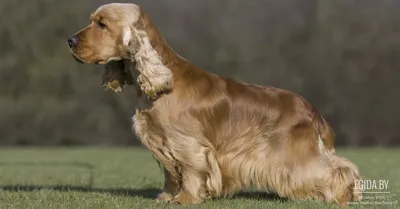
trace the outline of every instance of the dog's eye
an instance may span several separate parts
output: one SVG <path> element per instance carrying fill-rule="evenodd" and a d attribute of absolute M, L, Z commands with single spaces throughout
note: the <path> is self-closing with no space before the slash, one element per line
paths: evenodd
<path fill-rule="evenodd" d="M 101 28 L 106 28 L 107 26 L 107 25 L 100 21 L 99 20 L 98 24 L 100 27 Z"/>

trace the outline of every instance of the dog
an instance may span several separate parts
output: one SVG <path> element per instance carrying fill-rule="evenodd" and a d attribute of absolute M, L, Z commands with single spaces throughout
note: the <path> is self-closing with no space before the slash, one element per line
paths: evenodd
<path fill-rule="evenodd" d="M 146 148 L 150 150 L 164 170 L 164 190 L 158 195 L 157 200 L 180 204 L 197 204 L 213 198 L 228 197 L 253 186 L 260 190 L 274 192 L 280 197 L 294 200 L 313 199 L 346 207 L 349 202 L 362 200 L 362 191 L 356 187 L 356 181 L 361 179 L 357 166 L 348 160 L 335 154 L 334 133 L 330 125 L 307 100 L 291 91 L 267 86 L 248 84 L 213 74 L 196 66 L 173 51 L 145 12 L 138 5 L 129 3 L 112 3 L 100 6 L 90 17 L 90 24 L 70 37 L 68 43 L 74 58 L 81 63 L 106 65 L 106 82 L 108 77 L 116 77 L 122 86 L 126 84 L 135 86 L 143 95 L 142 99 L 149 101 L 146 108 L 138 108 L 133 118 L 133 130 Z M 129 80 L 135 82 L 123 82 Z"/>

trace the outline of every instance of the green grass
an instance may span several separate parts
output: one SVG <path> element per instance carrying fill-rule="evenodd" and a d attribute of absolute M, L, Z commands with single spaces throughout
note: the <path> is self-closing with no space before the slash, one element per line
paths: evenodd
<path fill-rule="evenodd" d="M 62 209 L 66 208 L 77 209 L 83 208 L 104 209 L 135 208 L 230 208 L 247 208 L 251 209 L 280 208 L 284 209 L 295 208 L 305 209 L 320 208 L 337 208 L 317 201 L 282 201 L 270 198 L 264 194 L 249 194 L 230 199 L 219 199 L 192 206 L 172 206 L 165 203 L 157 203 L 153 199 L 162 187 L 163 181 L 162 173 L 157 164 L 153 159 L 149 152 L 143 149 L 123 148 L 33 148 L 26 149 L 18 148 L 2 148 L 0 152 L 0 209 L 11 209 L 15 208 L 32 209 Z M 400 151 L 395 149 L 352 149 L 350 150 L 339 150 L 338 153 L 349 158 L 359 166 L 361 172 L 365 179 L 380 180 L 389 180 L 389 194 L 381 194 L 386 200 L 376 200 L 380 195 L 374 194 L 366 194 L 375 200 L 369 199 L 363 202 L 387 202 L 400 200 Z M 350 208 L 400 208 L 400 203 L 392 206 L 387 206 L 375 204 L 352 206 Z"/>

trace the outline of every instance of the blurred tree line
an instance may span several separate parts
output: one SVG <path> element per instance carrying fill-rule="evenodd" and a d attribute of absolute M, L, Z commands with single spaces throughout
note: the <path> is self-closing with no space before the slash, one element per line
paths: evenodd
<path fill-rule="evenodd" d="M 243 1 L 237 0 L 167 0 L 163 1 L 149 0 L 130 1 L 139 4 L 146 11 L 175 51 L 192 62 L 212 72 L 247 82 L 274 86 L 291 90 L 302 95 L 312 103 L 333 125 L 337 136 L 337 145 L 348 146 L 387 146 L 400 145 L 400 130 L 397 126 L 400 122 L 400 36 L 400 0 L 262 0 Z M 139 144 L 131 130 L 131 118 L 135 105 L 135 93 L 127 87 L 121 94 L 106 91 L 100 86 L 102 67 L 77 64 L 71 57 L 66 41 L 69 36 L 88 24 L 89 14 L 102 4 L 111 2 L 104 0 L 71 0 L 67 1 L 53 0 L 12 0 L 0 2 L 0 145 L 132 145 Z"/>

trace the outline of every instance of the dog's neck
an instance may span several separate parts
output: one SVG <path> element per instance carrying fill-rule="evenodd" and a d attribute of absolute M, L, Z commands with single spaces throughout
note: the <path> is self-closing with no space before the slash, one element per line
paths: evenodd
<path fill-rule="evenodd" d="M 179 68 L 175 67 L 181 62 L 184 62 L 184 59 L 178 56 L 167 43 L 157 29 L 151 22 L 145 13 L 143 11 L 139 20 L 132 29 L 133 38 L 134 40 L 129 47 L 131 59 L 136 61 L 136 68 L 144 79 L 155 89 L 153 93 L 160 94 L 167 92 L 172 91 L 174 79 L 174 76 Z"/>

